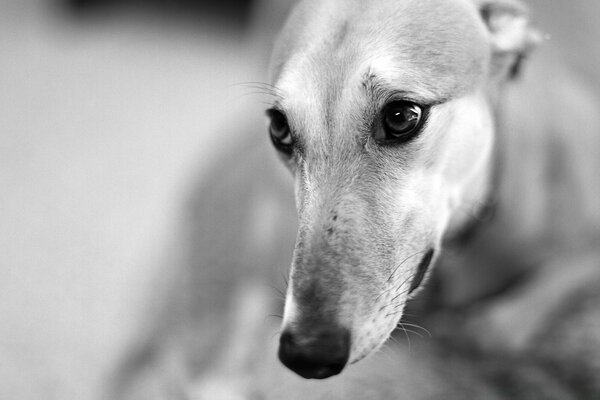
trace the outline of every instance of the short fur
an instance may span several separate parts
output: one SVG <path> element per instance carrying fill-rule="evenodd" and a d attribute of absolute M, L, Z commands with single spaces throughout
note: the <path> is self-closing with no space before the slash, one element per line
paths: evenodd
<path fill-rule="evenodd" d="M 500 247 L 533 246 L 528 257 L 539 257 L 544 245 L 563 249 L 575 242 L 594 242 L 600 225 L 600 210 L 593 195 L 598 193 L 598 179 L 592 178 L 599 158 L 586 156 L 584 164 L 567 162 L 575 153 L 598 145 L 598 136 L 580 128 L 578 138 L 561 136 L 563 129 L 572 130 L 559 111 L 546 127 L 552 104 L 539 98 L 530 105 L 541 109 L 527 119 L 506 93 L 522 62 L 542 36 L 529 25 L 525 9 L 518 1 L 415 0 L 398 1 L 378 0 L 369 2 L 329 0 L 302 2 L 291 16 L 277 44 L 273 59 L 273 83 L 279 93 L 273 106 L 286 114 L 297 147 L 291 158 L 283 158 L 295 176 L 299 226 L 282 329 L 294 331 L 301 339 L 322 326 L 341 325 L 350 329 L 352 341 L 350 363 L 358 361 L 379 347 L 398 324 L 421 258 L 430 249 L 440 255 L 443 241 L 452 237 L 477 216 L 479 209 L 489 201 L 499 202 L 502 212 L 496 224 L 511 235 Z M 371 140 L 381 108 L 394 96 L 431 106 L 430 116 L 422 133 L 410 143 L 396 147 L 380 147 Z M 563 201 L 565 194 L 574 195 L 579 205 Z M 569 98 L 569 107 L 579 100 Z"/>

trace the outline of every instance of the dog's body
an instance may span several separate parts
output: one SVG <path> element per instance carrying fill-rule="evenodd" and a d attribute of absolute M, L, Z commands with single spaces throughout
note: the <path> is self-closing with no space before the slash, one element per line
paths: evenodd
<path fill-rule="evenodd" d="M 385 398 L 406 395 L 411 399 L 457 398 L 590 398 L 600 395 L 600 387 L 593 377 L 600 374 L 600 329 L 598 320 L 600 257 L 596 249 L 600 238 L 600 134 L 595 101 L 548 58 L 522 60 L 541 38 L 529 25 L 523 9 L 513 1 L 438 0 L 362 2 L 332 0 L 301 3 L 286 26 L 273 60 L 273 109 L 286 118 L 270 128 L 273 140 L 295 177 L 299 225 L 284 316 L 280 358 L 301 376 L 322 378 L 338 373 L 350 362 L 358 365 L 319 385 L 309 385 L 290 376 L 273 363 L 275 349 L 257 357 L 268 334 L 262 319 L 253 323 L 239 317 L 270 303 L 260 284 L 217 294 L 213 279 L 193 279 L 194 290 L 230 297 L 237 305 L 196 316 L 167 352 L 185 360 L 190 371 L 190 343 L 212 341 L 225 326 L 242 351 L 222 356 L 217 369 L 204 376 L 192 391 L 201 398 L 219 398 L 216 388 L 242 397 L 257 393 L 259 398 Z M 468 308 L 467 317 L 448 319 L 454 313 L 440 308 L 427 323 L 434 335 L 412 354 L 396 349 L 392 361 L 367 356 L 381 345 L 400 321 L 406 301 L 422 280 L 433 260 L 439 258 L 437 276 L 441 290 L 434 296 L 446 306 L 467 306 L 484 297 L 490 301 Z M 288 243 L 289 229 L 266 217 L 283 206 L 280 186 L 250 190 L 255 218 L 246 221 L 245 244 L 234 264 L 262 264 L 251 280 L 256 282 L 276 264 L 270 256 L 273 244 Z M 414 136 L 400 142 L 385 143 L 385 113 L 393 101 L 421 106 L 427 119 Z M 524 275 L 532 278 L 518 295 L 498 293 L 498 289 Z M 234 310 L 233 322 L 213 316 L 227 309 Z M 462 372 L 442 373 L 445 362 L 451 362 Z M 474 363 L 493 356 L 482 372 Z M 260 169 L 262 178 L 272 175 L 272 165 Z M 454 336 L 469 338 L 468 352 Z M 481 212 L 493 207 L 493 218 L 484 218 Z M 231 288 L 239 278 L 238 272 L 230 276 Z M 216 334 L 210 337 L 207 324 L 214 325 Z M 204 331 L 202 340 L 189 338 Z M 145 346 L 138 357 L 149 357 Z M 449 341 L 443 331 L 454 331 Z M 569 314 L 560 311 L 568 304 Z"/>

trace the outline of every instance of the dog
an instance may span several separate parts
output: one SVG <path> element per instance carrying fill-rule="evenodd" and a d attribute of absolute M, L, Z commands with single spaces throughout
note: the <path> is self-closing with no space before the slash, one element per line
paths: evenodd
<path fill-rule="evenodd" d="M 265 358 L 264 321 L 253 313 L 269 304 L 256 278 L 227 290 L 233 322 L 214 323 L 219 319 L 202 317 L 160 346 L 155 337 L 131 358 L 137 366 L 183 358 L 190 378 L 194 382 L 171 384 L 192 387 L 190 398 L 387 398 L 411 391 L 413 399 L 450 398 L 529 398 L 552 386 L 560 398 L 572 398 L 578 379 L 547 365 L 558 365 L 570 348 L 568 335 L 543 336 L 549 326 L 565 327 L 573 318 L 559 313 L 562 304 L 600 303 L 593 291 L 600 274 L 596 248 L 600 240 L 599 124 L 593 96 L 536 47 L 544 48 L 544 36 L 532 27 L 525 7 L 517 0 L 321 0 L 307 0 L 295 7 L 276 44 L 272 58 L 268 133 L 272 146 L 293 177 L 298 223 L 277 353 L 282 363 L 302 378 L 328 379 L 318 387 L 291 380 Z M 419 347 L 424 361 L 396 349 L 392 363 L 373 356 L 401 322 L 409 299 L 432 291 L 439 302 L 456 307 L 470 306 L 467 318 L 435 317 L 429 326 L 446 326 L 481 350 L 483 357 L 500 353 L 544 355 L 544 363 L 536 364 L 518 357 L 494 358 L 497 363 L 483 375 L 459 344 L 456 351 L 464 377 L 434 373 L 447 358 Z M 204 347 L 210 347 L 224 329 L 232 336 L 224 341 L 244 350 L 233 355 L 225 351 L 201 379 L 195 379 L 190 354 L 201 353 L 190 337 L 204 331 Z M 278 244 L 280 224 L 268 217 L 270 228 L 247 231 L 249 253 Z M 279 212 L 284 196 L 266 186 L 256 205 L 257 220 Z M 599 336 L 594 311 L 579 320 L 577 334 L 591 344 Z M 597 359 L 592 352 L 566 365 L 575 365 L 581 376 L 595 376 Z M 500 290 L 524 274 L 529 278 L 518 295 Z M 525 391 L 504 396 L 500 375 Z M 208 278 L 189 280 L 198 286 L 218 297 Z M 381 377 L 392 370 L 406 375 L 381 385 Z M 439 338 L 429 342 L 431 349 L 452 348 Z M 589 378 L 585 395 L 598 395 L 600 390 Z M 256 369 L 269 382 L 266 390 L 256 381 Z M 519 376 L 525 368 L 541 378 L 532 379 Z M 271 265 L 270 261 L 246 254 L 243 258 Z M 440 385 L 440 393 L 427 392 L 432 382 Z M 431 274 L 441 283 L 424 287 Z M 270 166 L 260 170 L 263 178 L 271 175 Z M 422 375 L 432 378 L 425 384 L 416 379 Z M 584 287 L 591 295 L 577 298 Z"/>
<path fill-rule="evenodd" d="M 555 127 L 547 126 L 548 110 L 541 107 L 535 119 L 514 120 L 505 96 L 532 49 L 542 40 L 542 35 L 530 26 L 524 6 L 515 1 L 420 1 L 306 1 L 298 6 L 288 21 L 275 48 L 272 64 L 273 106 L 268 110 L 270 137 L 282 160 L 293 173 L 299 224 L 285 306 L 278 358 L 301 377 L 322 379 L 340 373 L 346 365 L 358 362 L 383 344 L 400 321 L 406 301 L 415 294 L 442 251 L 443 243 L 459 236 L 488 205 L 498 203 L 504 212 L 497 224 L 511 227 L 505 244 L 522 245 L 545 238 L 548 244 L 586 240 L 588 248 L 598 236 L 600 209 L 597 204 L 598 178 L 593 178 L 598 159 L 582 154 L 589 164 L 574 168 L 561 164 L 565 152 L 585 151 L 580 144 L 567 143 L 557 130 L 571 127 L 558 116 Z M 573 174 L 586 182 L 573 182 L 578 204 L 561 204 L 566 194 L 562 174 Z M 577 138 L 599 148 L 596 136 Z M 549 133 L 533 129 L 531 122 L 549 128 Z M 550 186 L 550 191 L 529 185 L 528 181 Z M 502 173 L 517 179 L 511 182 L 503 181 Z M 549 174 L 544 182 L 536 174 Z"/>

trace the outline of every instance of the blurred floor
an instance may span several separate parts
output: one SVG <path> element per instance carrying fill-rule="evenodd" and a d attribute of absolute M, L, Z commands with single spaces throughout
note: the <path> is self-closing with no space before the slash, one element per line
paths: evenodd
<path fill-rule="evenodd" d="M 156 16 L 141 18 L 126 14 L 78 22 L 45 1 L 3 1 L 0 14 L 0 253 L 0 399 L 86 399 L 94 396 L 106 371 L 115 361 L 139 324 L 141 303 L 157 273 L 172 227 L 179 223 L 179 211 L 197 177 L 236 139 L 239 131 L 223 138 L 218 126 L 260 107 L 232 84 L 263 79 L 264 53 L 213 22 L 182 24 Z M 541 27 L 552 34 L 555 42 L 567 52 L 566 61 L 599 88 L 600 32 L 594 18 L 600 14 L 600 3 L 590 0 L 578 2 L 576 7 L 570 2 L 533 0 Z"/>
<path fill-rule="evenodd" d="M 193 179 L 233 138 L 216 137 L 217 126 L 248 105 L 235 83 L 256 80 L 257 60 L 235 32 L 223 31 L 220 25 L 209 22 L 181 25 L 155 17 L 139 18 L 129 14 L 91 19 L 84 24 L 46 2 L 3 2 L 0 17 L 0 169 L 0 354 L 0 399 L 90 399 L 104 370 L 114 361 L 140 317 L 136 311 L 157 265 L 171 226 L 176 223 L 180 203 Z"/>

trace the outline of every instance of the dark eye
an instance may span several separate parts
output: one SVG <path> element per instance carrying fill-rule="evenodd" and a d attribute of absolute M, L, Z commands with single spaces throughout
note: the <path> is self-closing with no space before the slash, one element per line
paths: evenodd
<path fill-rule="evenodd" d="M 424 111 L 422 107 L 414 103 L 407 101 L 393 101 L 384 107 L 382 117 L 382 132 L 376 132 L 374 138 L 379 142 L 383 144 L 394 144 L 406 142 L 414 137 L 420 130 L 424 121 Z"/>
<path fill-rule="evenodd" d="M 287 154 L 291 154 L 293 149 L 293 141 L 287 119 L 283 113 L 275 109 L 271 109 L 266 111 L 270 119 L 269 132 L 272 142 L 277 149 L 282 152 Z"/>

